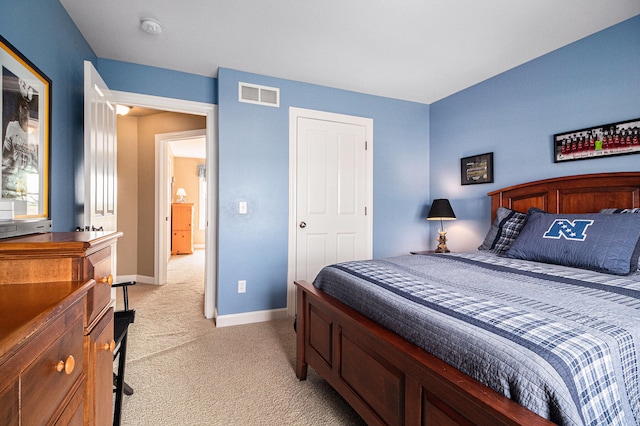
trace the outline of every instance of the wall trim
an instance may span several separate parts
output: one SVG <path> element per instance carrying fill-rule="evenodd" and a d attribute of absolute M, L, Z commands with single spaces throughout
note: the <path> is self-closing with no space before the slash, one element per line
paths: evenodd
<path fill-rule="evenodd" d="M 216 315 L 216 327 L 223 327 L 263 322 L 279 319 L 287 318 L 287 308 L 280 308 L 280 309 L 256 311 L 236 314 L 220 315 Z"/>
<path fill-rule="evenodd" d="M 117 281 L 118 282 L 124 282 L 135 281 L 136 283 L 143 284 L 147 284 L 158 285 L 155 281 L 154 277 L 139 275 L 119 275 Z"/>

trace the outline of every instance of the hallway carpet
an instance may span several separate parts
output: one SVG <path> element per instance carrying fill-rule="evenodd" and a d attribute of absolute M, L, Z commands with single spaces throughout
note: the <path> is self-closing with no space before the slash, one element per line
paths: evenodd
<path fill-rule="evenodd" d="M 139 284 L 130 288 L 130 306 L 136 310 L 136 322 L 131 324 L 125 381 L 134 388 L 135 394 L 124 397 L 122 425 L 364 425 L 363 421 L 339 395 L 310 368 L 307 381 L 299 381 L 295 375 L 295 336 L 290 319 L 221 328 L 216 328 L 212 320 L 204 319 L 203 312 L 204 250 L 196 250 L 194 255 L 173 256 L 168 266 L 168 283 L 162 286 Z"/>

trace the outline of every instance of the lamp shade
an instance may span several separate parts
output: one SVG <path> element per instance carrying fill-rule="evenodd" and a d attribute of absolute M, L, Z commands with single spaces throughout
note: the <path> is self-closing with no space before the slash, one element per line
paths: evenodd
<path fill-rule="evenodd" d="M 184 197 L 187 195 L 185 189 L 183 188 L 178 188 L 177 192 L 176 193 L 177 196 Z"/>
<path fill-rule="evenodd" d="M 452 208 L 448 199 L 434 199 L 428 214 L 427 220 L 455 220 L 456 218 Z"/>

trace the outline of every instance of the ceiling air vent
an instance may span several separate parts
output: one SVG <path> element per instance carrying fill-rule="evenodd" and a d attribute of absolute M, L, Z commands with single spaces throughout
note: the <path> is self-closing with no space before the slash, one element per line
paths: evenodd
<path fill-rule="evenodd" d="M 239 82 L 239 101 L 241 102 L 250 103 L 274 107 L 279 107 L 279 89 L 271 87 L 257 85 L 241 82 Z"/>

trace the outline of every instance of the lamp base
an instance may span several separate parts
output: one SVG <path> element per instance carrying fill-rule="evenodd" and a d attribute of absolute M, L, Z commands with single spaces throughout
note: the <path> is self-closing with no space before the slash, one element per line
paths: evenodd
<path fill-rule="evenodd" d="M 439 236 L 437 242 L 438 240 L 438 246 L 436 250 L 435 249 L 435 253 L 448 253 L 451 251 L 447 248 L 446 243 L 447 240 L 446 235 L 446 231 L 438 231 Z"/>

